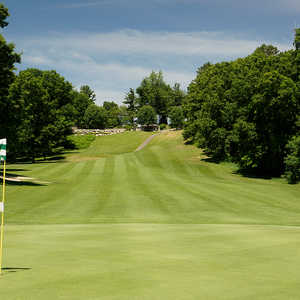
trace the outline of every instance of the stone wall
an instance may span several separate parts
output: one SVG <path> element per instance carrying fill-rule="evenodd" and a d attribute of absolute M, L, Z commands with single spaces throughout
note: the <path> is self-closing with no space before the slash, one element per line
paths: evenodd
<path fill-rule="evenodd" d="M 84 129 L 72 128 L 73 132 L 73 134 L 78 135 L 90 135 L 101 136 L 117 134 L 122 133 L 126 131 L 127 130 L 123 128 L 105 129 Z"/>

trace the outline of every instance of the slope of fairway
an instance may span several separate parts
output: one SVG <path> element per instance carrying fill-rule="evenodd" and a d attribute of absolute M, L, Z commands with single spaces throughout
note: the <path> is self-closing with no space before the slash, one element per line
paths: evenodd
<path fill-rule="evenodd" d="M 97 159 L 113 155 L 128 153 L 135 151 L 146 138 L 153 134 L 150 132 L 145 132 L 139 131 L 137 132 L 125 132 L 121 134 L 97 137 L 90 147 L 88 149 L 84 149 L 84 151 L 75 151 L 75 154 L 68 155 L 67 160 L 70 161 L 80 161 L 93 159 Z"/>
<path fill-rule="evenodd" d="M 246 178 L 234 174 L 234 169 L 229 165 L 218 165 L 200 160 L 201 151 L 192 146 L 184 146 L 179 132 L 165 132 L 154 138 L 149 145 L 139 152 L 133 152 L 139 143 L 146 139 L 148 135 L 130 133 L 118 136 L 98 137 L 91 147 L 77 154 L 73 154 L 64 161 L 56 163 L 46 163 L 8 166 L 8 173 L 13 173 L 38 179 L 37 183 L 10 183 L 7 188 L 7 222 L 11 224 L 98 223 L 168 223 L 259 224 L 300 225 L 300 185 L 289 185 L 280 179 L 267 180 Z M 82 161 L 76 161 L 82 156 Z"/>
<path fill-rule="evenodd" d="M 128 133 L 117 136 L 97 137 L 88 149 L 72 152 L 64 159 L 54 162 L 8 165 L 8 175 L 32 178 L 22 182 L 8 182 L 5 219 L 8 224 L 5 228 L 3 274 L 0 278 L 0 300 L 49 300 L 56 299 L 79 300 L 83 299 L 94 300 L 221 300 L 225 299 L 264 300 L 300 299 L 299 287 L 300 269 L 300 185 L 289 185 L 282 179 L 267 180 L 243 177 L 235 174 L 235 166 L 228 164 L 218 165 L 204 161 L 200 149 L 184 145 L 180 132 L 164 132 L 153 138 L 147 146 L 137 153 L 133 151 L 149 137 L 152 133 Z"/>

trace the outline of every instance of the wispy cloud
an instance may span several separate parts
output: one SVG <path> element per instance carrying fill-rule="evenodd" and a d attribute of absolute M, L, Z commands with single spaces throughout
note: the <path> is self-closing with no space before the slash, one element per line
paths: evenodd
<path fill-rule="evenodd" d="M 242 55 L 247 55 L 262 43 L 268 43 L 273 41 L 253 40 L 248 40 L 220 32 L 143 32 L 135 30 L 122 30 L 118 31 L 105 33 L 77 33 L 65 35 L 60 34 L 44 37 L 30 38 L 25 41 L 27 46 L 32 45 L 50 50 L 62 50 L 70 52 L 76 51 L 81 54 L 92 53 L 97 53 L 100 55 L 104 53 L 134 55 L 140 53 L 144 55 L 151 55 L 168 54 L 186 56 L 199 56 L 224 57 Z M 287 49 L 290 45 L 273 43 L 282 50 Z"/>
<path fill-rule="evenodd" d="M 194 78 L 197 68 L 207 61 L 216 62 L 222 60 L 248 55 L 260 45 L 269 41 L 247 40 L 219 32 L 189 32 L 185 33 L 179 32 L 145 32 L 133 30 L 123 30 L 109 33 L 92 33 L 54 34 L 50 36 L 26 38 L 18 43 L 18 47 L 24 51 L 23 58 L 24 66 L 33 66 L 41 68 L 56 69 L 75 85 L 88 84 L 97 92 L 97 97 L 99 104 L 104 100 L 118 97 L 115 101 L 121 103 L 126 93 L 131 88 L 137 87 L 143 78 L 149 75 L 152 70 L 157 71 L 162 70 L 166 81 L 172 85 L 178 81 L 185 89 Z M 286 50 L 290 46 L 280 43 L 279 49 Z"/>
<path fill-rule="evenodd" d="M 103 1 L 98 1 L 88 2 L 90 1 L 84 2 L 76 2 L 67 4 L 63 4 L 59 5 L 60 8 L 64 8 L 68 9 L 77 8 L 93 7 L 97 6 L 106 5 L 112 4 L 113 0 L 101 0 Z"/>

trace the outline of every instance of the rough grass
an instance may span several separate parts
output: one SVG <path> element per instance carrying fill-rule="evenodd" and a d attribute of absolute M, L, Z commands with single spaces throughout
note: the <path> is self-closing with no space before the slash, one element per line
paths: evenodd
<path fill-rule="evenodd" d="M 300 257 L 299 249 L 300 221 L 300 184 L 292 186 L 279 179 L 254 179 L 235 174 L 235 166 L 228 164 L 218 165 L 201 160 L 202 152 L 192 146 L 184 146 L 179 132 L 165 132 L 155 138 L 141 151 L 133 152 L 149 135 L 149 133 L 132 133 L 96 138 L 89 148 L 72 154 L 61 162 L 17 165 L 8 165 L 8 173 L 31 177 L 47 183 L 39 184 L 35 182 L 11 183 L 7 186 L 6 225 L 4 264 L 4 276 L 0 278 L 1 299 L 117 299 L 299 299 L 298 285 Z"/>

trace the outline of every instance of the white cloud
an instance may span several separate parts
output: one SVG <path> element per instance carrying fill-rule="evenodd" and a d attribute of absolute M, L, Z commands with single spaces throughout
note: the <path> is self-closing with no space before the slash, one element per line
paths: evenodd
<path fill-rule="evenodd" d="M 88 84 L 96 91 L 98 104 L 107 99 L 113 99 L 119 103 L 123 101 L 125 93 L 131 88 L 137 87 L 143 78 L 149 75 L 152 70 L 157 71 L 162 70 L 166 81 L 171 84 L 179 82 L 185 89 L 195 76 L 196 69 L 208 60 L 213 62 L 247 55 L 264 42 L 269 43 L 268 41 L 246 40 L 219 32 L 144 32 L 133 30 L 124 30 L 108 33 L 91 33 L 55 34 L 32 38 L 28 37 L 18 41 L 18 47 L 23 50 L 22 60 L 26 67 L 31 66 L 43 68 L 55 69 L 63 75 L 71 82 L 76 85 Z M 284 50 L 289 46 L 282 44 L 278 44 L 279 49 Z"/>
<path fill-rule="evenodd" d="M 83 63 L 79 61 L 67 60 L 58 61 L 56 70 L 62 71 L 67 69 L 69 73 L 74 74 L 74 78 L 76 85 L 79 86 L 85 84 L 90 85 L 97 95 L 97 103 L 100 104 L 104 101 L 114 101 L 120 103 L 124 100 L 124 98 L 130 87 L 137 87 L 141 80 L 147 76 L 153 71 L 158 72 L 159 70 L 154 70 L 149 68 L 137 66 L 130 66 L 118 63 L 112 63 L 102 64 L 95 61 L 91 61 Z M 186 88 L 190 82 L 194 79 L 195 75 L 193 72 L 187 72 L 178 70 L 180 71 L 168 71 L 162 72 L 167 83 L 171 84 L 172 86 L 177 82 L 179 82 L 183 88 Z"/>
<path fill-rule="evenodd" d="M 25 53 L 25 58 L 27 63 L 29 64 L 38 65 L 50 65 L 54 63 L 50 58 L 40 55 L 41 54 L 35 55 L 26 55 Z"/>
<path fill-rule="evenodd" d="M 113 3 L 112 2 L 112 0 L 103 0 L 101 1 L 95 1 L 91 2 L 87 1 L 83 2 L 76 2 L 67 4 L 63 4 L 59 5 L 60 8 L 64 8 L 68 9 L 75 8 L 79 8 L 92 7 L 104 5 Z"/>
<path fill-rule="evenodd" d="M 166 54 L 186 56 L 200 55 L 219 56 L 229 56 L 246 55 L 252 51 L 262 43 L 258 40 L 248 40 L 236 37 L 219 32 L 144 32 L 133 30 L 122 30 L 120 31 L 105 33 L 78 33 L 69 35 L 57 34 L 52 36 L 42 37 L 35 39 L 30 39 L 26 42 L 27 46 L 32 45 L 36 47 L 43 47 L 49 51 L 56 49 L 73 54 L 77 52 L 79 55 L 92 54 L 100 54 L 107 53 L 111 54 L 134 55 L 140 53 L 144 55 L 153 55 Z M 278 47 L 283 50 L 288 46 L 279 44 Z"/>
<path fill-rule="evenodd" d="M 128 91 L 123 91 L 125 92 L 113 90 L 97 89 L 98 88 L 94 89 L 95 93 L 97 96 L 97 102 L 98 104 L 102 104 L 105 101 L 113 101 L 119 103 L 117 104 L 122 104 L 123 101 Z"/>

